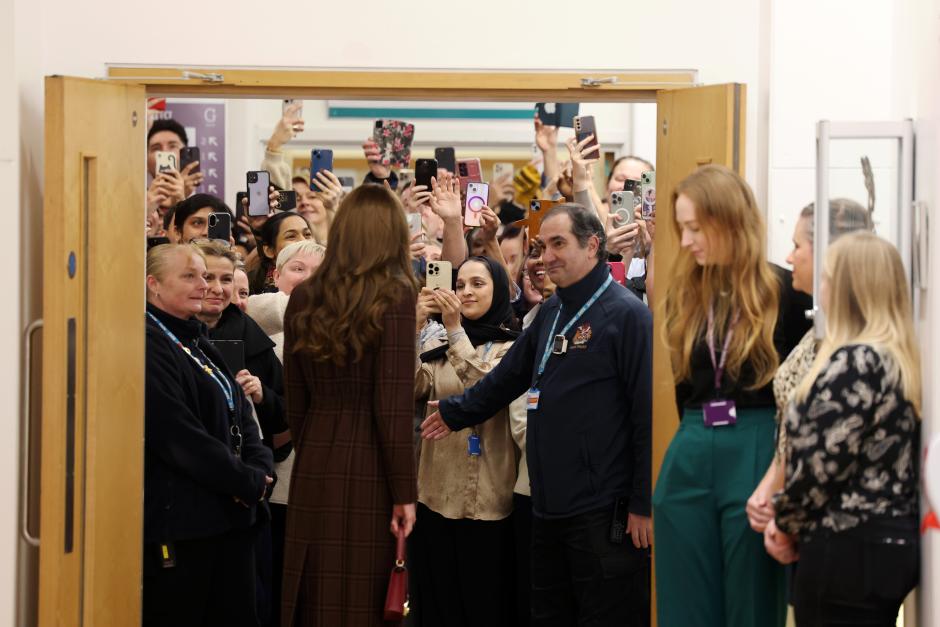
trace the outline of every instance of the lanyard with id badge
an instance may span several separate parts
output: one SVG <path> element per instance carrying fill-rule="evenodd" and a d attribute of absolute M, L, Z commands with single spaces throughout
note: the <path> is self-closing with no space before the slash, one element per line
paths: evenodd
<path fill-rule="evenodd" d="M 735 312 L 725 337 L 720 362 L 716 359 L 714 335 L 714 307 L 710 306 L 708 313 L 708 324 L 706 341 L 714 371 L 714 378 L 715 400 L 703 403 L 704 425 L 710 428 L 735 425 L 737 420 L 735 403 L 732 399 L 720 399 L 720 389 L 730 343 L 739 315 Z"/>
<path fill-rule="evenodd" d="M 540 397 L 539 382 L 544 372 L 550 355 L 564 355 L 567 351 L 568 340 L 565 336 L 587 311 L 600 297 L 613 281 L 612 277 L 608 275 L 605 281 L 575 315 L 564 327 L 558 335 L 554 334 L 562 311 L 562 306 L 560 304 L 548 335 L 548 340 L 542 354 L 542 358 L 537 371 L 535 382 L 528 392 L 526 406 L 529 411 L 538 410 Z"/>
<path fill-rule="evenodd" d="M 475 427 L 468 439 L 468 455 L 471 457 L 478 457 L 482 455 L 482 443 L 480 435 L 477 432 Z M 488 342 L 485 347 L 482 358 L 483 361 L 485 361 L 490 350 L 492 348 L 493 342 Z"/>

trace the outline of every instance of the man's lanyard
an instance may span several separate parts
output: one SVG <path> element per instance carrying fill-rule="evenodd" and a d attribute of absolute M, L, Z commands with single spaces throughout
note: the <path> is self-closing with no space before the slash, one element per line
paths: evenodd
<path fill-rule="evenodd" d="M 560 332 L 559 336 L 565 336 L 576 323 L 599 298 L 612 283 L 612 276 L 608 275 L 605 281 Z M 536 387 L 545 370 L 549 358 L 552 353 L 552 346 L 555 340 L 555 330 L 562 311 L 562 305 L 560 304 L 552 325 L 537 373 L 534 387 Z"/>
<path fill-rule="evenodd" d="M 739 311 L 735 311 L 724 340 L 720 362 L 716 358 L 714 339 L 714 306 L 710 305 L 708 312 L 708 323 L 706 341 L 714 371 L 714 385 L 716 393 L 719 393 L 722 379 L 727 358 L 728 351 L 735 327 L 739 318 Z"/>

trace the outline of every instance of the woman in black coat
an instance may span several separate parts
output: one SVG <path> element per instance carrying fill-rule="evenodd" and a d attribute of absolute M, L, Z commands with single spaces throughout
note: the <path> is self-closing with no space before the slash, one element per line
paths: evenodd
<path fill-rule="evenodd" d="M 144 571 L 143 594 L 143 626 L 257 626 L 252 529 L 258 502 L 264 498 L 272 481 L 272 455 L 262 444 L 249 402 L 208 338 L 205 325 L 192 317 L 201 311 L 206 288 L 206 263 L 199 250 L 187 245 L 160 245 L 148 251 L 147 268 Z"/>

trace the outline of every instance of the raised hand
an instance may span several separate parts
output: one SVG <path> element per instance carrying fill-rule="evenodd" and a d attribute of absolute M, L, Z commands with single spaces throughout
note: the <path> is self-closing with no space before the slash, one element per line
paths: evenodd
<path fill-rule="evenodd" d="M 436 177 L 431 178 L 433 194 L 430 198 L 430 204 L 432 211 L 445 221 L 451 220 L 460 219 L 462 214 L 459 179 L 455 177 L 449 177 L 439 184 Z"/>
<path fill-rule="evenodd" d="M 382 163 L 382 157 L 381 150 L 376 142 L 371 137 L 362 144 L 364 155 L 369 165 L 370 170 L 373 176 L 378 179 L 387 179 L 390 175 L 390 167 Z"/>

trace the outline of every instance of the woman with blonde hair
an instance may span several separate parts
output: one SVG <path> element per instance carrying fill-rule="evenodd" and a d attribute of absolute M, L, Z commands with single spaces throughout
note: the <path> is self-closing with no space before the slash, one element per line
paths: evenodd
<path fill-rule="evenodd" d="M 810 326 L 803 313 L 808 301 L 797 299 L 790 286 L 789 273 L 767 262 L 763 219 L 748 184 L 732 170 L 719 166 L 704 166 L 679 183 L 672 197 L 675 216 L 673 227 L 682 244 L 664 300 L 665 334 L 676 384 L 676 401 L 682 420 L 663 461 L 653 498 L 656 550 L 658 624 L 664 627 L 696 625 L 746 627 L 782 626 L 785 616 L 782 568 L 766 555 L 761 536 L 749 528 L 744 505 L 773 457 L 775 406 L 771 383 L 778 364 Z"/>
<path fill-rule="evenodd" d="M 286 625 L 326 625 L 342 627 L 384 625 L 382 612 L 390 570 L 395 562 L 396 536 L 409 535 L 414 523 L 417 492 L 413 439 L 416 290 L 409 253 L 409 232 L 400 202 L 393 192 L 381 186 L 364 185 L 351 192 L 341 204 L 329 234 L 326 254 L 314 280 L 303 282 L 294 289 L 285 316 L 284 360 L 287 413 L 295 454 L 287 514 L 282 613 Z"/>
<path fill-rule="evenodd" d="M 918 459 L 922 382 L 909 288 L 900 256 L 894 246 L 870 233 L 859 232 L 842 237 L 829 248 L 820 286 L 821 303 L 826 317 L 826 333 L 810 371 L 795 391 L 784 417 L 789 440 L 784 490 L 774 497 L 776 516 L 764 532 L 768 552 L 784 564 L 798 560 L 793 586 L 793 602 L 798 625 L 894 625 L 902 601 L 919 580 Z"/>

